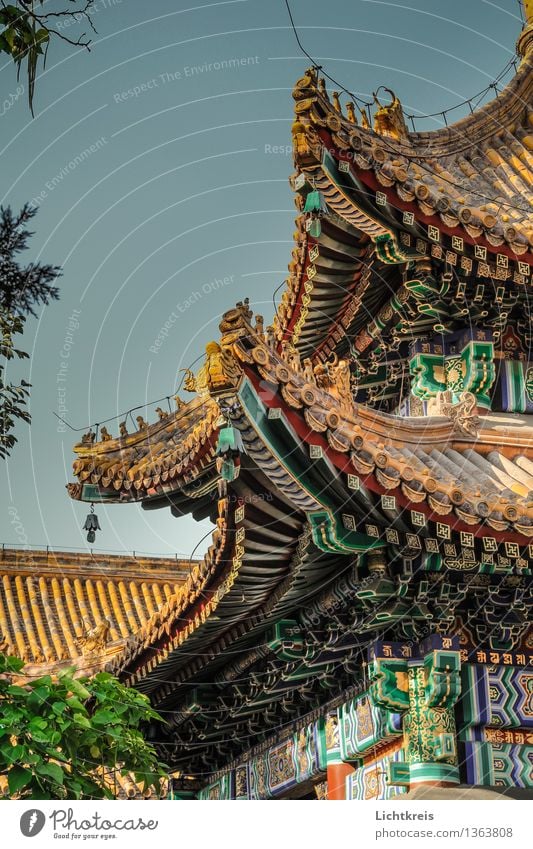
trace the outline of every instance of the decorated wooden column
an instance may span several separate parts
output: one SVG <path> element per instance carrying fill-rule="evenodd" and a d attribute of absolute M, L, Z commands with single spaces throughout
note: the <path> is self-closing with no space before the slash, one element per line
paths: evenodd
<path fill-rule="evenodd" d="M 341 753 L 339 721 L 337 712 L 333 712 L 327 716 L 325 724 L 326 754 L 327 800 L 346 800 L 346 780 L 354 771 L 354 765 L 350 763 L 345 763 L 342 759 Z"/>
<path fill-rule="evenodd" d="M 459 783 L 459 776 L 454 708 L 460 692 L 460 656 L 457 638 L 434 636 L 424 641 L 417 650 L 408 644 L 390 643 L 377 643 L 370 653 L 370 696 L 374 704 L 388 711 L 402 714 L 405 762 L 391 765 L 388 781 L 393 784 L 413 785 L 424 784 L 443 786 Z"/>
<path fill-rule="evenodd" d="M 327 768 L 327 800 L 346 800 L 346 780 L 355 770 L 352 764 L 340 761 L 336 763 L 328 763 Z"/>

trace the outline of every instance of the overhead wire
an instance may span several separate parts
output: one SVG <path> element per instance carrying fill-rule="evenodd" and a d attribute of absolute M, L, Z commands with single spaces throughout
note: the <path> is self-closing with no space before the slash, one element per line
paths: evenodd
<path fill-rule="evenodd" d="M 135 423 L 131 414 L 136 411 L 153 405 L 165 401 L 169 402 L 173 395 L 178 392 L 182 387 L 186 374 L 198 361 L 204 357 L 204 354 L 200 354 L 187 368 L 182 370 L 185 372 L 180 381 L 173 394 L 164 396 L 155 400 L 147 401 L 143 404 L 132 407 L 125 411 L 109 418 L 80 427 L 75 427 L 69 423 L 66 419 L 60 416 L 52 410 L 53 415 L 73 431 L 78 432 L 89 430 L 100 427 L 102 425 L 122 418 L 126 419 L 129 414 L 133 423 Z"/>
<path fill-rule="evenodd" d="M 516 69 L 518 56 L 514 55 L 507 63 L 494 80 L 483 89 L 469 98 L 437 112 L 424 114 L 405 113 L 405 117 L 410 120 L 415 131 L 414 121 L 432 118 L 442 117 L 447 127 L 446 115 L 460 107 L 469 106 L 471 113 L 491 90 L 495 90 L 498 84 L 510 70 L 512 66 Z M 303 55 L 307 57 L 316 70 L 320 70 L 323 76 L 358 103 L 368 109 L 374 105 L 374 101 L 368 101 L 360 97 L 323 69 L 324 68 L 304 47 L 296 26 L 290 5 L 289 0 L 284 0 L 296 42 Z M 477 101 L 476 105 L 472 107 L 473 101 Z M 517 1 L 521 7 L 521 0 Z"/>
<path fill-rule="evenodd" d="M 314 68 L 321 71 L 324 77 L 325 77 L 342 91 L 350 96 L 354 100 L 366 108 L 372 107 L 372 101 L 367 101 L 360 97 L 350 90 L 324 70 L 323 66 L 317 63 L 315 59 L 306 51 L 302 44 L 296 27 L 288 0 L 285 0 L 285 3 L 290 21 L 297 44 L 302 52 L 312 63 Z"/>

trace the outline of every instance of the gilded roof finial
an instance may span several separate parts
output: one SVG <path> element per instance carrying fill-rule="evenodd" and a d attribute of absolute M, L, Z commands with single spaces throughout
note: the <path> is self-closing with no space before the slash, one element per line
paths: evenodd
<path fill-rule="evenodd" d="M 338 113 L 342 115 L 342 108 L 340 102 L 340 97 L 339 92 L 335 91 L 332 94 L 332 99 L 333 105 L 335 109 Z"/>
<path fill-rule="evenodd" d="M 295 155 L 301 154 L 304 155 L 309 153 L 309 146 L 306 137 L 305 126 L 297 115 L 292 125 L 292 130 L 293 148 Z"/>
<path fill-rule="evenodd" d="M 391 103 L 382 106 L 377 97 L 377 92 L 373 95 L 375 103 L 379 107 L 374 116 L 374 129 L 376 133 L 392 137 L 398 139 L 406 137 L 408 133 L 403 114 L 403 110 L 400 101 L 394 93 L 389 88 L 382 87 L 391 97 Z"/>
<path fill-rule="evenodd" d="M 100 621 L 93 627 L 89 619 L 85 618 L 83 624 L 83 632 L 75 639 L 75 643 L 78 649 L 85 655 L 102 653 L 105 649 L 109 639 L 111 624 L 107 618 Z"/>
<path fill-rule="evenodd" d="M 533 45 L 533 0 L 523 0 L 523 6 L 525 22 L 525 26 L 520 35 L 517 42 L 517 52 L 523 57 L 530 52 Z"/>
<path fill-rule="evenodd" d="M 354 124 L 358 124 L 357 117 L 355 113 L 355 108 L 353 102 L 347 102 L 346 107 L 347 116 L 349 121 Z"/>

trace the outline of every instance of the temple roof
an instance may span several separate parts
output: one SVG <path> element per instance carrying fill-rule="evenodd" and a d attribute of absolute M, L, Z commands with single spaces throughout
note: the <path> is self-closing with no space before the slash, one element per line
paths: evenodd
<path fill-rule="evenodd" d="M 333 347 L 321 344 L 323 340 L 332 339 L 334 344 L 342 340 L 357 310 L 357 303 L 367 291 L 370 280 L 370 265 L 373 248 L 370 238 L 340 218 L 325 217 L 322 221 L 321 235 L 315 238 L 310 236 L 305 229 L 305 217 L 301 215 L 296 219 L 295 246 L 289 269 L 290 275 L 277 314 L 275 322 L 280 338 L 297 346 L 303 357 L 327 356 Z M 366 322 L 373 305 L 371 298 L 365 310 Z"/>
<path fill-rule="evenodd" d="M 345 351 L 347 334 L 365 349 L 369 340 L 364 328 L 377 314 L 398 288 L 402 278 L 393 264 L 438 255 L 468 272 L 482 261 L 481 275 L 525 284 L 531 272 L 533 236 L 533 131 L 531 42 L 525 42 L 525 55 L 514 78 L 496 98 L 472 114 L 443 129 L 427 132 L 410 132 L 405 123 L 399 99 L 390 91 L 391 102 L 376 109 L 373 129 L 365 116 L 361 126 L 350 103 L 344 116 L 337 92 L 331 102 L 324 84 L 312 68 L 295 85 L 295 121 L 293 125 L 293 143 L 296 172 L 292 180 L 298 210 L 302 210 L 311 191 L 318 191 L 328 211 L 319 214 L 322 226 L 318 236 L 299 219 L 289 277 L 274 324 L 278 340 L 292 340 L 302 355 L 325 359 L 332 350 Z M 343 263 L 351 257 L 352 273 L 349 267 L 327 265 L 332 248 Z M 431 328 L 417 317 L 417 334 Z"/>
<path fill-rule="evenodd" d="M 277 728 L 285 712 L 308 711 L 320 688 L 347 685 L 359 644 L 392 621 L 408 634 L 451 605 L 477 639 L 523 640 L 530 602 L 533 467 L 531 421 L 527 416 L 477 415 L 468 405 L 450 411 L 450 415 L 410 418 L 381 413 L 353 401 L 343 360 L 312 368 L 288 348 L 281 349 L 242 303 L 222 318 L 220 344 L 209 346 L 203 371 L 213 376 L 206 386 L 220 413 L 212 434 L 216 456 L 208 495 L 215 524 L 209 551 L 159 610 L 112 657 L 106 668 L 149 695 L 155 707 L 173 712 L 165 754 L 178 768 L 192 762 L 188 742 L 194 742 L 194 768 L 208 769 L 242 747 L 242 735 L 254 733 L 259 718 Z M 192 504 L 197 503 L 195 480 L 204 488 L 204 472 L 193 451 L 185 470 L 170 482 L 175 491 L 121 490 L 94 484 L 82 497 L 142 498 L 144 507 L 175 506 L 175 493 Z M 325 634 L 332 603 L 342 624 L 348 597 L 358 611 L 357 641 L 349 630 L 331 642 L 313 633 L 288 640 L 275 636 L 276 623 L 305 615 L 306 605 L 323 610 Z M 404 585 L 378 569 L 370 596 L 387 600 L 385 610 L 368 599 L 368 557 L 382 557 L 388 546 L 405 566 L 410 597 L 398 591 Z M 218 437 L 228 427 L 240 432 L 239 466 L 226 479 L 220 474 L 225 461 Z M 471 598 L 490 584 L 490 604 L 472 607 Z M 84 447 L 85 460 L 98 456 L 101 443 Z M 339 678 L 338 663 L 342 656 L 346 680 Z M 290 650 L 290 674 L 282 661 Z M 434 573 L 427 598 L 426 575 Z M 148 428 L 137 439 L 151 441 Z M 211 722 L 216 703 L 217 723 Z"/>
<path fill-rule="evenodd" d="M 491 527 L 500 531 L 512 529 L 527 536 L 533 535 L 533 419 L 527 416 L 492 414 L 479 417 L 474 432 L 468 433 L 468 414 L 465 409 L 465 420 L 452 422 L 444 416 L 421 418 L 402 417 L 374 411 L 361 405 L 350 405 L 348 397 L 340 397 L 334 385 L 328 391 L 311 384 L 302 370 L 292 369 L 279 355 L 260 342 L 251 352 L 251 358 L 259 365 L 263 380 L 269 376 L 272 385 L 278 385 L 286 406 L 293 409 L 304 429 L 300 433 L 307 443 L 315 443 L 312 433 L 319 434 L 334 453 L 347 455 L 352 459 L 348 466 L 366 486 L 373 480 L 378 488 L 403 493 L 405 499 L 444 516 L 451 514 L 470 525 Z"/>
<path fill-rule="evenodd" d="M 311 174 L 327 162 L 315 153 L 329 140 L 336 155 L 362 177 L 372 177 L 377 185 L 394 191 L 398 208 L 410 208 L 409 204 L 416 203 L 421 218 L 439 217 L 443 227 L 453 230 L 459 227 L 465 230 L 465 237 L 488 245 L 489 249 L 503 246 L 513 254 L 521 255 L 530 250 L 533 243 L 532 181 L 530 172 L 533 162 L 533 112 L 532 108 L 533 80 L 530 57 L 526 57 L 506 89 L 492 101 L 470 115 L 443 129 L 416 133 L 409 132 L 403 121 L 400 102 L 394 96 L 390 105 L 381 107 L 376 113 L 373 129 L 360 126 L 346 117 L 332 104 L 314 72 L 310 71 L 298 82 L 294 91 L 299 132 L 305 134 L 308 150 L 302 150 L 303 139 L 296 148 L 296 163 L 303 172 Z M 338 213 L 372 236 L 383 235 L 388 226 L 374 213 L 349 209 L 348 197 L 342 198 L 342 186 L 337 186 L 337 197 L 327 204 L 334 208 L 343 204 Z"/>
<path fill-rule="evenodd" d="M 300 422 L 299 438 L 309 445 L 316 441 L 314 435 L 319 434 L 337 455 L 345 454 L 344 464 L 367 486 L 372 479 L 377 489 L 394 490 L 407 502 L 419 504 L 421 509 L 455 517 L 469 525 L 513 532 L 525 536 L 533 535 L 533 431 L 531 417 L 499 414 L 476 415 L 464 405 L 450 411 L 454 417 L 438 416 L 411 418 L 382 413 L 352 401 L 346 380 L 347 364 L 344 360 L 315 374 L 291 352 L 285 356 L 272 347 L 242 312 L 236 322 L 240 322 L 239 336 L 226 351 L 233 353 L 233 377 L 238 387 L 248 375 L 253 382 L 266 381 L 275 393 L 267 403 L 293 410 Z M 194 468 L 197 480 L 204 481 L 202 459 L 205 455 L 201 439 L 175 447 L 180 437 L 179 419 L 169 417 L 163 426 L 156 425 L 137 435 L 137 451 L 145 457 L 152 457 L 152 444 L 172 446 L 172 458 L 160 450 L 158 475 L 134 477 L 129 453 L 116 448 L 108 449 L 109 441 L 77 449 L 84 456 L 73 465 L 81 482 L 88 467 L 94 467 L 93 480 L 100 480 L 82 498 L 123 499 L 145 497 L 148 506 L 155 495 L 162 494 L 161 504 L 173 504 L 172 490 L 179 491 L 187 487 L 189 468 Z M 216 473 L 213 461 L 217 429 L 213 415 L 211 429 L 211 476 L 206 487 L 192 486 L 187 497 L 191 505 L 207 487 L 212 511 Z M 102 451 L 114 457 L 113 479 L 96 478 Z M 190 423 L 204 409 L 194 398 L 183 414 Z M 162 488 L 162 467 L 174 463 L 166 488 Z M 128 483 L 133 478 L 139 489 L 126 487 L 117 493 L 117 482 Z M 161 438 L 162 429 L 166 438 L 164 444 Z"/>
<path fill-rule="evenodd" d="M 143 421 L 140 430 L 113 439 L 106 431 L 105 438 L 95 443 L 89 439 L 74 446 L 78 457 L 74 464 L 74 471 L 80 483 L 88 488 L 89 493 L 83 500 L 92 500 L 89 492 L 98 487 L 109 490 L 108 500 L 112 500 L 114 489 L 116 501 L 120 499 L 119 492 L 128 493 L 130 499 L 140 499 L 156 492 L 174 488 L 172 482 L 178 477 L 186 481 L 188 476 L 195 477 L 199 467 L 208 471 L 214 462 L 213 435 L 219 412 L 215 401 L 206 395 L 194 397 L 187 405 L 180 401 L 178 409 L 170 413 L 163 413 L 158 422 L 149 425 Z M 79 498 L 82 493 L 71 489 L 71 495 Z"/>
<path fill-rule="evenodd" d="M 0 638 L 3 650 L 26 660 L 25 674 L 42 674 L 43 668 L 51 669 L 66 662 L 75 662 L 80 672 L 87 674 L 101 668 L 124 647 L 128 640 L 148 623 L 182 587 L 190 564 L 169 558 L 133 558 L 129 556 L 77 554 L 73 553 L 3 549 L 0 553 Z"/>
<path fill-rule="evenodd" d="M 140 419 L 138 432 L 96 442 L 91 434 L 75 448 L 77 483 L 68 485 L 71 496 L 86 501 L 140 501 L 145 509 L 169 507 L 174 515 L 209 516 L 214 524 L 211 546 L 183 583 L 110 660 L 107 667 L 171 714 L 165 751 L 171 762 L 207 772 L 242 751 L 245 743 L 324 703 L 324 693 L 348 689 L 361 674 L 360 659 L 368 641 L 385 632 L 410 640 L 427 631 L 429 620 L 462 633 L 465 646 L 520 647 L 529 639 L 533 550 L 533 420 L 527 415 L 486 413 L 472 392 L 429 394 L 427 417 L 400 416 L 371 408 L 371 388 L 389 380 L 410 387 L 408 343 L 435 334 L 466 333 L 467 314 L 476 331 L 474 342 L 490 344 L 510 316 L 515 337 L 529 333 L 529 283 L 533 218 L 524 211 L 531 198 L 530 106 L 532 79 L 527 42 L 516 78 L 495 101 L 454 126 L 434 133 L 408 133 L 397 97 L 376 112 L 374 129 L 356 124 L 353 107 L 344 118 L 336 95 L 332 103 L 313 69 L 295 86 L 296 120 L 293 126 L 298 214 L 289 281 L 271 329 L 243 303 L 223 314 L 219 341 L 209 343 L 201 372 L 186 379 L 194 399 L 150 426 Z M 489 380 L 487 361 L 480 354 L 480 382 Z M 360 396 L 359 375 L 371 376 Z"/>

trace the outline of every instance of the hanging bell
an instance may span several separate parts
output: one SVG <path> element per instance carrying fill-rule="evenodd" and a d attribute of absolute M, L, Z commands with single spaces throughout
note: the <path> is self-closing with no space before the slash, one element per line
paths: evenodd
<path fill-rule="evenodd" d="M 240 469 L 240 455 L 244 452 L 244 448 L 240 432 L 234 427 L 228 425 L 220 428 L 216 451 L 216 467 L 223 480 L 232 481 L 238 476 Z"/>
<path fill-rule="evenodd" d="M 310 236 L 314 238 L 319 238 L 322 232 L 321 217 L 327 214 L 327 206 L 323 197 L 320 191 L 314 189 L 308 193 L 305 201 L 304 212 L 307 216 L 306 229 Z"/>
<path fill-rule="evenodd" d="M 231 454 L 233 456 L 238 456 L 243 450 L 243 445 L 240 432 L 235 428 L 229 425 L 220 428 L 216 450 L 217 456 L 223 456 Z"/>
<path fill-rule="evenodd" d="M 94 504 L 91 504 L 90 512 L 87 516 L 83 529 L 87 531 L 87 541 L 91 543 L 95 542 L 95 531 L 101 530 L 98 518 L 94 511 Z"/>
<path fill-rule="evenodd" d="M 320 191 L 315 189 L 308 193 L 305 202 L 304 209 L 304 213 L 312 213 L 325 214 L 328 212 L 326 203 Z"/>

